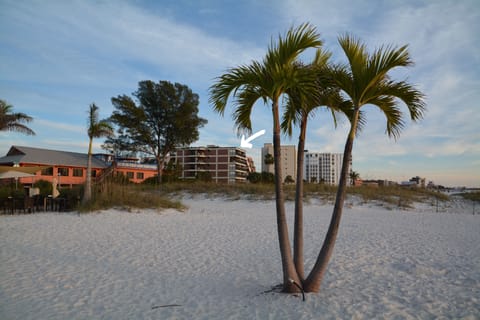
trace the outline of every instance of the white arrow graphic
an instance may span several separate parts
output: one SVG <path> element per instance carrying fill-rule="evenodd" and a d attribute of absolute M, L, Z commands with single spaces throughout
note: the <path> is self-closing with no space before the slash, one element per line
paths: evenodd
<path fill-rule="evenodd" d="M 260 131 L 254 134 L 248 138 L 246 140 L 244 135 L 243 134 L 241 138 L 241 142 L 240 146 L 243 148 L 252 148 L 252 144 L 249 142 L 255 139 L 264 134 L 265 134 L 266 131 L 264 130 L 260 130 Z"/>

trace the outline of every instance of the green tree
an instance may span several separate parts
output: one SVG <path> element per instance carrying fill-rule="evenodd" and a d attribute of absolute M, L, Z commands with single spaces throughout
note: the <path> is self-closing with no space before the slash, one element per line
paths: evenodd
<path fill-rule="evenodd" d="M 136 99 L 136 103 L 130 96 L 122 95 L 112 98 L 112 103 L 115 109 L 110 119 L 118 128 L 118 134 L 116 138 L 107 140 L 106 145 L 113 146 L 117 149 L 135 152 L 140 152 L 154 156 L 157 163 L 157 171 L 158 183 L 162 182 L 162 172 L 165 162 L 166 156 L 178 146 L 188 145 L 199 139 L 199 129 L 206 124 L 207 120 L 198 116 L 199 97 L 186 85 L 164 81 L 155 82 L 147 80 L 139 82 L 139 88 L 133 95 Z"/>
<path fill-rule="evenodd" d="M 264 162 L 267 166 L 268 165 L 274 164 L 274 157 L 269 153 L 267 153 L 264 158 Z"/>
<path fill-rule="evenodd" d="M 349 175 L 350 181 L 351 181 L 351 185 L 355 185 L 355 183 L 360 177 L 359 173 L 355 171 L 351 171 Z"/>
<path fill-rule="evenodd" d="M 288 184 L 290 183 L 294 183 L 295 181 L 291 175 L 287 175 L 284 181 L 284 182 Z"/>
<path fill-rule="evenodd" d="M 29 135 L 35 135 L 34 131 L 24 124 L 31 122 L 33 118 L 23 113 L 13 113 L 13 106 L 8 104 L 5 100 L 0 100 L 0 131 L 14 131 L 22 133 Z"/>
<path fill-rule="evenodd" d="M 320 47 L 322 43 L 315 28 L 309 24 L 303 24 L 296 28 L 291 28 L 284 37 L 279 36 L 277 43 L 272 42 L 263 61 L 253 61 L 249 64 L 230 69 L 228 72 L 219 77 L 210 89 L 210 101 L 213 105 L 215 111 L 223 115 L 230 95 L 236 100 L 236 108 L 234 112 L 235 123 L 239 129 L 251 132 L 251 112 L 256 101 L 260 100 L 271 106 L 273 121 L 273 138 L 277 226 L 283 273 L 283 292 L 294 292 L 299 291 L 291 281 L 300 282 L 292 257 L 285 211 L 282 173 L 280 161 L 280 128 L 279 105 L 281 97 L 294 88 L 302 95 L 307 96 L 316 90 L 314 83 L 314 75 L 310 72 L 305 72 L 304 68 L 295 68 L 295 62 L 301 53 L 310 48 Z"/>
<path fill-rule="evenodd" d="M 282 130 L 290 136 L 292 135 L 292 129 L 294 125 L 299 125 L 300 129 L 297 151 L 296 193 L 295 198 L 294 238 L 293 242 L 294 246 L 294 261 L 296 269 L 301 281 L 304 281 L 303 226 L 303 189 L 304 185 L 303 172 L 304 155 L 307 125 L 309 119 L 317 108 L 323 107 L 328 108 L 331 112 L 336 126 L 336 113 L 341 112 L 348 114 L 351 108 L 349 103 L 345 102 L 339 94 L 339 90 L 334 87 L 330 69 L 328 62 L 331 54 L 319 48 L 312 63 L 305 66 L 298 62 L 297 66 L 315 74 L 317 91 L 308 96 L 303 96 L 299 91 L 294 88 L 288 92 L 288 102 L 283 117 L 282 126 Z"/>
<path fill-rule="evenodd" d="M 89 107 L 88 113 L 87 132 L 89 138 L 88 155 L 87 170 L 85 190 L 83 199 L 83 203 L 90 201 L 91 197 L 92 173 L 91 175 L 92 167 L 92 146 L 94 138 L 107 137 L 113 135 L 113 129 L 110 123 L 106 120 L 99 120 L 98 107 L 93 102 Z"/>
<path fill-rule="evenodd" d="M 252 172 L 247 176 L 247 180 L 251 183 L 258 183 L 262 182 L 262 177 L 261 173 L 256 172 Z"/>
<path fill-rule="evenodd" d="M 349 159 L 351 158 L 354 139 L 361 123 L 361 108 L 367 105 L 376 106 L 386 117 L 386 133 L 396 139 L 404 125 L 403 114 L 400 108 L 400 102 L 406 106 L 411 120 L 415 121 L 421 119 L 425 110 L 425 106 L 422 93 L 413 86 L 405 81 L 393 81 L 390 76 L 391 71 L 399 67 L 406 67 L 413 64 L 406 46 L 399 47 L 387 46 L 380 47 L 371 54 L 367 52 L 366 46 L 352 35 L 339 36 L 339 42 L 348 60 L 347 65 L 339 66 L 334 70 L 335 83 L 353 107 L 353 112 L 350 118 L 350 129 L 346 140 L 343 158 L 343 163 L 334 207 L 330 224 L 322 247 L 312 270 L 304 283 L 304 290 L 308 292 L 318 292 L 329 261 L 332 255 L 340 224 L 346 192 L 346 187 L 349 171 Z"/>

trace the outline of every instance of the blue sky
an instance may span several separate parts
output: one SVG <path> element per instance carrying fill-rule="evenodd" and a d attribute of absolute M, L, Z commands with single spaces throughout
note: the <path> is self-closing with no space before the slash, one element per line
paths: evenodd
<path fill-rule="evenodd" d="M 208 87 L 228 68 L 262 59 L 271 40 L 292 26 L 308 21 L 316 26 L 324 42 L 324 47 L 332 52 L 334 61 L 345 61 L 337 42 L 338 35 L 348 32 L 361 38 L 371 51 L 382 44 L 408 45 L 416 66 L 393 73 L 396 79 L 407 79 L 426 94 L 427 112 L 424 119 L 417 123 L 408 123 L 397 142 L 385 136 L 385 122 L 383 116 L 372 107 L 367 107 L 367 125 L 357 139 L 354 148 L 353 168 L 363 179 L 387 179 L 402 181 L 418 175 L 440 184 L 451 186 L 480 186 L 480 114 L 478 105 L 480 100 L 480 3 L 476 0 L 386 1 L 364 0 L 355 1 L 277 0 L 187 0 L 165 1 L 34 1 L 0 0 L 0 98 L 13 105 L 15 111 L 27 113 L 35 118 L 30 127 L 38 134 L 34 137 L 11 132 L 0 132 L 0 155 L 4 155 L 12 144 L 82 152 L 87 152 L 86 118 L 89 104 L 95 102 L 100 108 L 101 117 L 108 117 L 113 110 L 111 97 L 136 91 L 139 80 L 181 82 L 200 95 L 200 115 L 210 121 L 201 131 L 197 145 L 215 144 L 225 146 L 237 146 L 239 142 L 230 114 L 232 103 L 223 118 L 213 112 L 208 102 Z M 343 118 L 335 130 L 328 113 L 320 111 L 310 121 L 306 145 L 309 150 L 319 152 L 342 152 L 348 124 Z M 265 129 L 268 133 L 253 141 L 254 148 L 248 151 L 260 169 L 260 147 L 272 139 L 271 116 L 268 107 L 259 103 L 252 114 L 254 131 Z M 296 132 L 293 139 L 283 138 L 283 144 L 296 144 Z M 101 152 L 102 139 L 95 141 L 95 151 Z"/>

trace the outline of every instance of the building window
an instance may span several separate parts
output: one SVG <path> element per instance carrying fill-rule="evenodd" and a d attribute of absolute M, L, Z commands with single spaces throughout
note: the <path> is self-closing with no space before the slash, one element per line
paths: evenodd
<path fill-rule="evenodd" d="M 41 175 L 48 176 L 53 176 L 53 167 L 49 167 L 49 168 L 44 169 L 41 171 Z"/>
<path fill-rule="evenodd" d="M 58 168 L 57 170 L 58 176 L 69 176 L 69 169 L 67 168 Z"/>
<path fill-rule="evenodd" d="M 139 179 L 143 180 L 144 178 L 144 173 L 142 172 L 137 172 L 136 174 L 136 178 Z"/>
<path fill-rule="evenodd" d="M 83 177 L 83 169 L 81 168 L 74 168 L 73 171 L 73 176 L 76 177 Z"/>
<path fill-rule="evenodd" d="M 126 175 L 128 179 L 133 179 L 134 177 L 134 173 L 132 172 L 126 172 Z"/>

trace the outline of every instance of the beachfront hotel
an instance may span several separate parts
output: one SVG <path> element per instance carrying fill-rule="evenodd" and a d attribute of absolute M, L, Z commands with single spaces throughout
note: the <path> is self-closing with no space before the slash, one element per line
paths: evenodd
<path fill-rule="evenodd" d="M 338 185 L 340 177 L 343 160 L 343 153 L 326 153 L 308 152 L 308 149 L 305 153 L 304 164 L 303 168 L 305 181 L 313 183 L 324 183 L 334 185 Z M 351 169 L 352 162 L 350 158 L 350 167 Z"/>
<path fill-rule="evenodd" d="M 251 158 L 247 157 L 243 149 L 236 147 L 222 147 L 211 145 L 204 147 L 199 147 L 177 148 L 176 151 L 170 154 L 170 161 L 174 161 L 181 169 L 180 179 L 185 180 L 192 180 L 198 177 L 208 177 L 209 180 L 219 183 L 226 183 L 230 184 L 246 182 L 249 173 L 255 172 L 255 167 Z"/>

